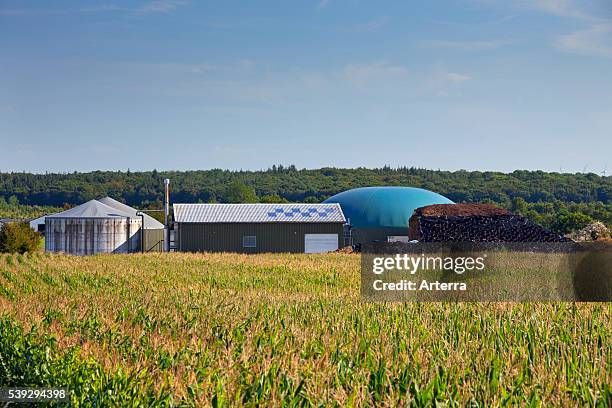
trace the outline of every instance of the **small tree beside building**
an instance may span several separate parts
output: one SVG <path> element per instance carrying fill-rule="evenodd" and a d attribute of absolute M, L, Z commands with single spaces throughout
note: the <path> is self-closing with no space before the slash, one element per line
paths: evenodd
<path fill-rule="evenodd" d="M 9 223 L 0 227 L 0 252 L 11 253 L 23 253 L 36 251 L 39 247 L 41 236 L 30 228 L 29 223 L 25 222 L 18 222 L 14 223 Z"/>

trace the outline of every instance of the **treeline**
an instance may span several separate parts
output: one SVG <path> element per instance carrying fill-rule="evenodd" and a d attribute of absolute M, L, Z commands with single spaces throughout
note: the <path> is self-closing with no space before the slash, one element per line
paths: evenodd
<path fill-rule="evenodd" d="M 232 171 L 219 169 L 196 171 L 177 171 L 121 172 L 99 171 L 84 173 L 56 174 L 0 173 L 0 195 L 7 200 L 14 195 L 21 204 L 61 207 L 79 204 L 91 199 L 108 195 L 136 207 L 159 207 L 163 198 L 163 179 L 171 178 L 172 202 L 228 202 L 235 201 L 237 183 L 246 185 L 259 201 L 319 202 L 341 191 L 363 186 L 382 185 L 413 186 L 435 191 L 457 202 L 490 202 L 525 213 L 545 224 L 552 222 L 549 218 L 565 213 L 576 212 L 612 224 L 612 179 L 594 174 L 564 174 L 539 171 L 517 171 L 510 173 L 470 171 L 439 171 L 415 168 L 393 168 L 387 167 L 376 169 L 359 168 L 353 169 L 325 168 L 309 170 L 279 165 L 264 171 Z"/>
<path fill-rule="evenodd" d="M 57 212 L 63 210 L 60 208 L 50 206 L 26 205 L 20 204 L 16 196 L 9 196 L 8 200 L 1 196 L 0 197 L 0 218 L 4 218 L 20 220 L 25 220 L 39 217 L 43 215 Z"/>

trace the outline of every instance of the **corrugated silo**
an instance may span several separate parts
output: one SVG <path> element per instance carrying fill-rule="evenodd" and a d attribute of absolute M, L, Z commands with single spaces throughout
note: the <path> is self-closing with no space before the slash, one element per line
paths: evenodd
<path fill-rule="evenodd" d="M 123 212 L 128 213 L 134 218 L 138 218 L 144 221 L 142 238 L 144 239 L 142 250 L 145 252 L 160 252 L 163 250 L 164 236 L 164 225 L 148 214 L 138 215 L 138 210 L 135 209 L 110 197 L 105 197 L 97 200 L 100 202 Z"/>
<path fill-rule="evenodd" d="M 45 250 L 51 252 L 63 252 L 76 255 L 89 255 L 99 253 L 125 253 L 138 251 L 140 247 L 140 237 L 141 219 L 130 214 L 104 204 L 96 200 L 92 200 L 81 205 L 66 211 L 46 217 Z"/>

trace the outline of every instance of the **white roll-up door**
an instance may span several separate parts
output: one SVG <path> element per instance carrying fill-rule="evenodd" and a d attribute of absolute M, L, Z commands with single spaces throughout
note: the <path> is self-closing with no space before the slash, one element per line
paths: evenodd
<path fill-rule="evenodd" d="M 338 234 L 305 234 L 305 253 L 323 253 L 338 250 Z"/>

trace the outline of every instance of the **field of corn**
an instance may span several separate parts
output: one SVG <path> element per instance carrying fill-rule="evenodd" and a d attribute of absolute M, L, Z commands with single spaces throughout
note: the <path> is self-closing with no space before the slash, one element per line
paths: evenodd
<path fill-rule="evenodd" d="M 108 255 L 81 257 L 36 253 L 23 255 L 0 255 L 0 385 L 69 387 L 73 406 L 220 406 L 253 405 L 424 406 L 445 404 L 449 406 L 612 406 L 612 304 L 541 303 L 366 303 L 359 298 L 359 256 L 353 254 L 297 255 L 176 254 Z"/>

